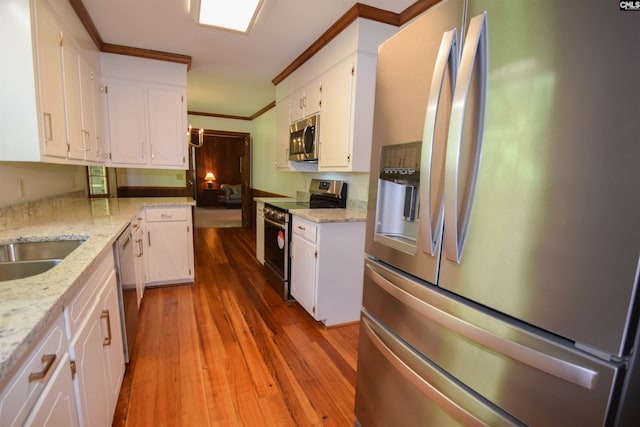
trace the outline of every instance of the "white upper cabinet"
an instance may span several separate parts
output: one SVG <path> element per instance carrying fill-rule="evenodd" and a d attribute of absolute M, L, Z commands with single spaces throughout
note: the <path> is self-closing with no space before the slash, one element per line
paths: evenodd
<path fill-rule="evenodd" d="M 147 164 L 147 134 L 146 129 L 145 88 L 135 83 L 115 81 L 107 81 L 107 103 L 110 145 L 110 163 L 131 165 L 135 164 L 142 165 Z"/>
<path fill-rule="evenodd" d="M 323 100 L 320 115 L 322 120 L 319 134 L 320 140 L 319 171 L 336 171 L 365 172 L 369 171 L 370 163 L 375 87 L 376 55 L 358 52 L 351 55 L 339 63 L 323 75 Z"/>
<path fill-rule="evenodd" d="M 102 71 L 106 87 L 108 127 L 108 135 L 110 150 L 109 165 L 114 166 L 172 169 L 187 169 L 188 152 L 187 139 L 186 84 L 186 65 L 112 54 L 102 54 Z"/>
<path fill-rule="evenodd" d="M 66 158 L 67 152 L 63 79 L 63 61 L 62 44 L 64 33 L 59 21 L 45 4 L 38 2 L 37 24 L 37 58 L 39 64 L 49 64 L 39 73 L 40 91 L 40 121 L 43 155 Z"/>
<path fill-rule="evenodd" d="M 288 147 L 288 127 L 290 123 L 315 113 L 320 115 L 318 130 L 319 140 L 319 161 L 315 167 L 317 171 L 358 172 L 367 172 L 369 168 L 373 119 L 373 106 L 375 90 L 375 77 L 378 46 L 397 31 L 397 27 L 359 18 L 321 50 L 276 87 L 276 106 L 288 102 L 290 106 L 290 115 L 288 124 L 282 118 L 282 113 L 276 112 L 276 167 L 281 168 L 300 170 L 299 162 L 283 163 L 282 147 Z"/>
<path fill-rule="evenodd" d="M 11 34 L 11 40 L 0 39 L 0 54 L 11 59 L 0 63 L 0 73 L 4 82 L 12 83 L 0 85 L 0 134 L 4 135 L 0 143 L 0 161 L 41 161 L 57 163 L 90 164 L 87 154 L 91 147 L 91 138 L 95 138 L 95 105 L 82 100 L 81 87 L 82 69 L 93 75 L 100 67 L 98 50 L 68 2 L 55 1 L 55 8 L 46 0 L 10 0 L 0 2 L 0 26 L 5 34 Z"/>
<path fill-rule="evenodd" d="M 306 85 L 295 92 L 290 97 L 290 122 L 295 122 L 302 119 L 319 112 L 320 110 L 322 95 L 322 84 L 320 79 L 316 79 Z"/>

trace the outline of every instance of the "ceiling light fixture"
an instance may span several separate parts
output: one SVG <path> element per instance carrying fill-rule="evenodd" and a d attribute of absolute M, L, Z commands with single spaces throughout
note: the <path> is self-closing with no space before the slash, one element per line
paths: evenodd
<path fill-rule="evenodd" d="M 190 14 L 197 23 L 204 25 L 218 27 L 244 33 L 248 32 L 256 17 L 263 0 L 190 0 Z"/>

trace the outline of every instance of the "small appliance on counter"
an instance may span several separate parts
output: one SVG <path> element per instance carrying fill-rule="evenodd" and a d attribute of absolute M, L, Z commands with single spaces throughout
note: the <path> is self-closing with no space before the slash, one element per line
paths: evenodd
<path fill-rule="evenodd" d="M 264 218 L 264 270 L 269 282 L 280 295 L 286 300 L 291 299 L 290 292 L 290 269 L 291 209 L 346 208 L 347 194 L 347 183 L 339 180 L 330 180 L 312 179 L 309 188 L 310 198 L 309 202 L 266 202 L 263 210 Z"/>

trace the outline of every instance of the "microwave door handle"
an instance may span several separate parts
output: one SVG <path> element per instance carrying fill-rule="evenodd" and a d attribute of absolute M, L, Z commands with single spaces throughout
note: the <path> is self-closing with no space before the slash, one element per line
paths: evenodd
<path fill-rule="evenodd" d="M 477 180 L 482 145 L 485 114 L 486 86 L 487 82 L 487 26 L 486 13 L 473 17 L 470 21 L 461 57 L 460 68 L 456 84 L 452 106 L 446 151 L 445 186 L 444 252 L 447 259 L 460 264 L 467 235 L 468 227 Z M 473 137 L 475 141 L 467 177 L 463 194 L 459 194 L 460 158 L 463 141 L 465 118 L 465 112 L 469 97 L 474 68 L 477 62 L 479 69 L 479 94 L 475 111 L 477 124 Z M 466 141 L 467 145 L 474 141 Z"/>
<path fill-rule="evenodd" d="M 420 230 L 423 241 L 423 251 L 434 257 L 442 231 L 443 211 L 444 201 L 442 195 L 442 191 L 438 191 L 437 200 L 432 200 L 432 191 L 431 184 L 434 156 L 435 133 L 438 114 L 438 109 L 446 75 L 448 68 L 451 81 L 451 90 L 453 92 L 458 65 L 457 31 L 455 28 L 443 34 L 436 60 L 426 109 L 422 141 L 421 158 L 422 165 L 420 175 L 420 200 L 426 203 L 420 203 Z M 436 206 L 436 217 L 432 218 L 431 214 L 435 202 Z M 441 145 L 447 141 L 439 141 Z M 438 186 L 442 186 L 442 182 L 438 182 Z"/>

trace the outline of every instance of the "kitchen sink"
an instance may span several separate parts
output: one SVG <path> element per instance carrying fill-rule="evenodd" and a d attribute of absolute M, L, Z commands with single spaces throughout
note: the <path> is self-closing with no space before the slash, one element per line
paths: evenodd
<path fill-rule="evenodd" d="M 54 240 L 30 242 L 14 242 L 0 245 L 0 281 L 4 281 L 18 279 L 28 277 L 45 272 L 59 263 L 74 250 L 84 242 L 84 239 L 77 239 L 73 240 Z"/>
<path fill-rule="evenodd" d="M 10 262 L 23 261 L 63 259 L 86 240 L 50 240 L 48 241 L 24 242 L 16 242 L 0 245 L 0 262 Z"/>
<path fill-rule="evenodd" d="M 33 276 L 47 271 L 62 261 L 59 259 L 53 259 L 51 260 L 25 261 L 9 262 L 0 262 L 0 281 L 5 281 L 18 279 Z"/>

